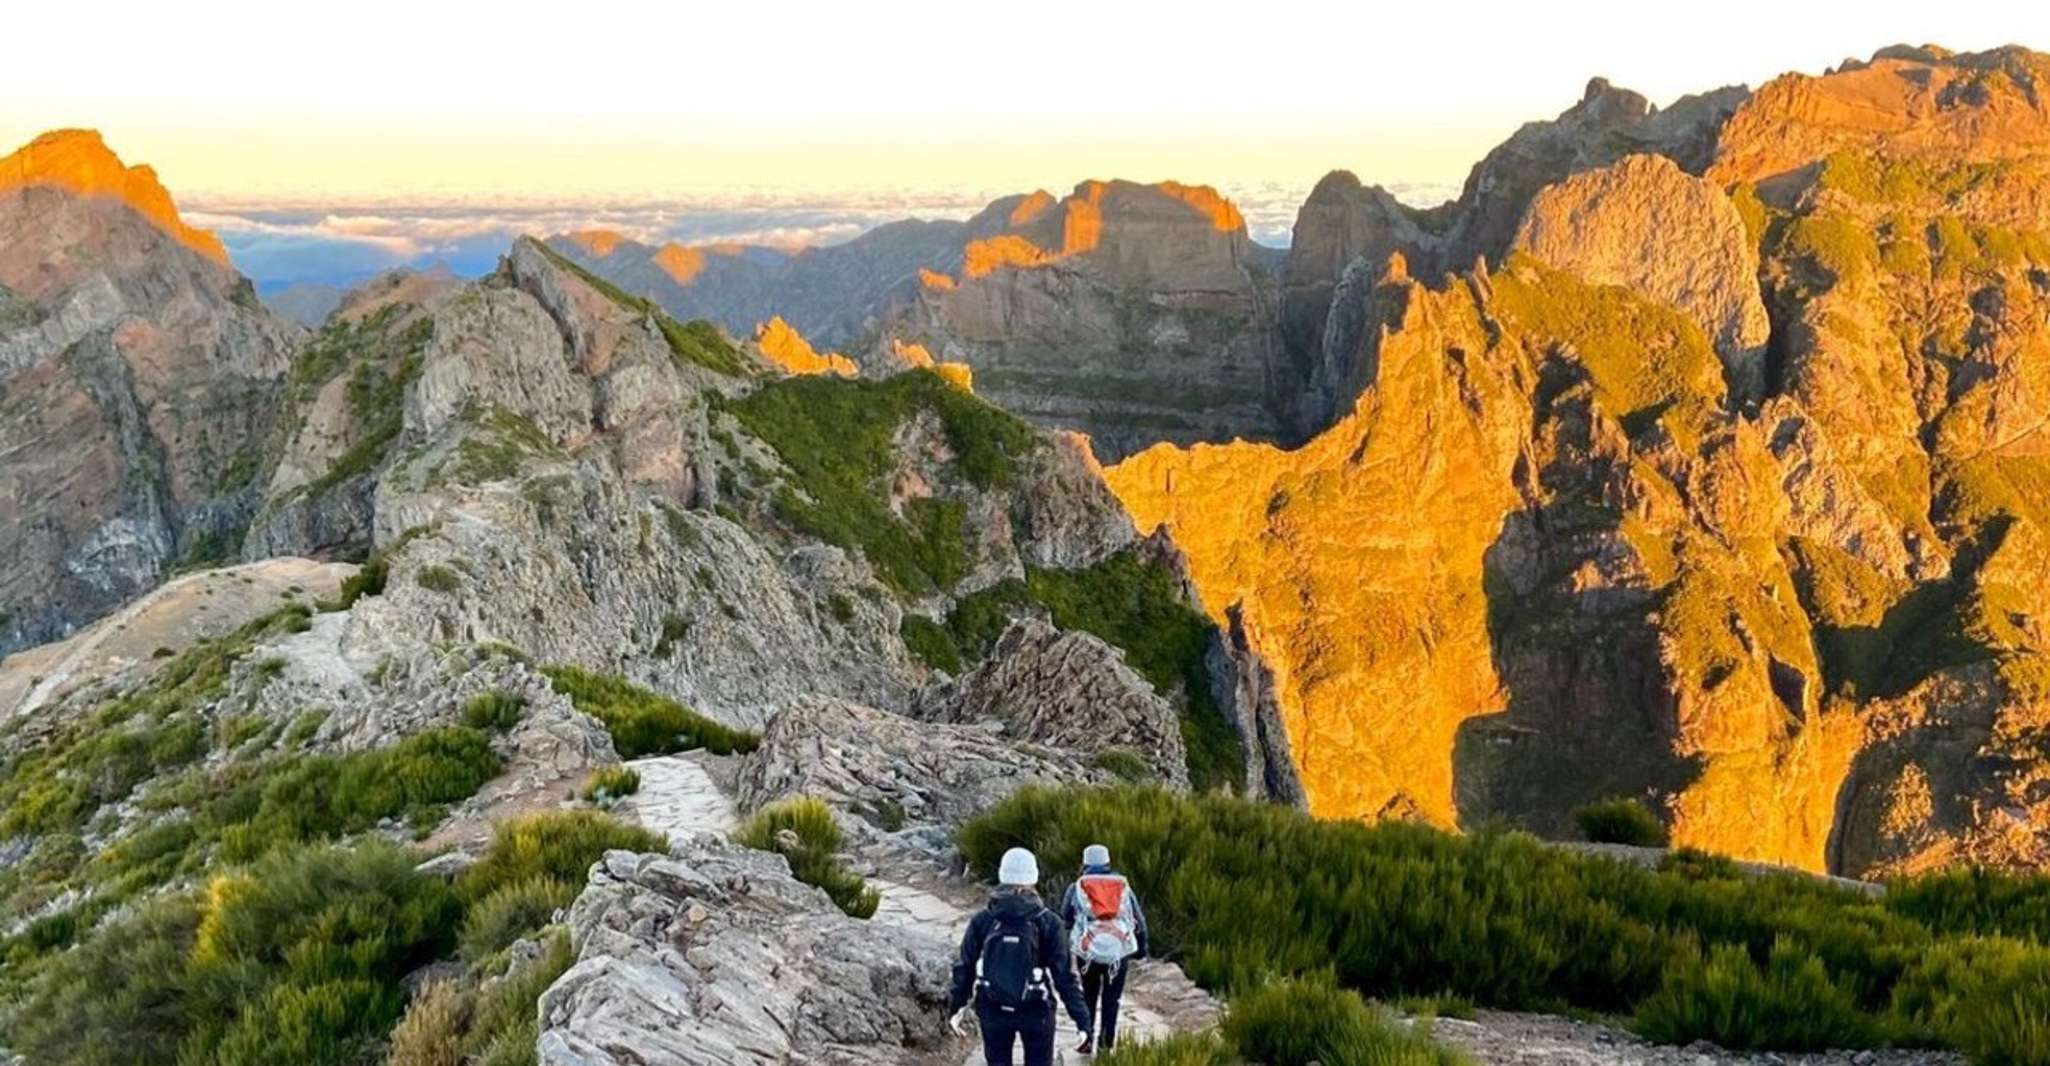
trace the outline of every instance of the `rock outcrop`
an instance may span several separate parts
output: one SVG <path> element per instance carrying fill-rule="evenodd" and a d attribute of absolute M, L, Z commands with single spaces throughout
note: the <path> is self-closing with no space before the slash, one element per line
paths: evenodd
<path fill-rule="evenodd" d="M 996 722 L 1008 738 L 1089 754 L 1120 750 L 1139 756 L 1165 780 L 1181 788 L 1188 785 L 1187 759 L 1177 711 L 1109 645 L 1087 632 L 1060 632 L 1044 621 L 1028 618 L 1014 623 L 1000 638 L 986 662 L 950 682 L 939 684 L 920 694 L 911 713 L 928 721 L 954 723 Z"/>
<path fill-rule="evenodd" d="M 1025 785 L 1111 780 L 1109 773 L 1094 769 L 1069 751 L 1007 735 L 1008 728 L 1002 724 L 955 725 L 930 722 L 834 699 L 806 698 L 788 705 L 763 733 L 761 746 L 741 766 L 735 791 L 744 810 L 794 796 L 818 797 L 836 809 L 872 818 L 891 811 L 909 821 L 955 826 Z"/>
<path fill-rule="evenodd" d="M 944 1009 L 950 947 L 941 935 L 847 917 L 820 890 L 796 881 L 783 857 L 708 837 L 675 842 L 669 855 L 610 852 L 596 865 L 568 920 L 579 960 L 540 1000 L 539 1061 L 547 1066 L 733 1066 L 809 1062 L 864 1066 L 895 1066 L 945 1045 Z"/>
<path fill-rule="evenodd" d="M 919 345 L 938 358 L 972 367 L 979 393 L 1040 425 L 1086 432 L 1100 455 L 1116 458 L 1158 440 L 1275 439 L 1283 430 L 1270 401 L 1277 364 L 1277 255 L 1250 242 L 1236 208 L 1208 187 L 1088 181 L 1060 200 L 1044 193 L 998 201 L 968 223 L 970 233 L 987 233 L 967 244 L 959 276 L 929 275 L 913 303 L 884 323 L 889 343 Z"/>
<path fill-rule="evenodd" d="M 0 558 L 0 653 L 58 637 L 153 586 L 177 566 L 231 559 L 260 494 L 266 447 L 279 423 L 276 399 L 301 331 L 263 311 L 249 282 L 232 270 L 216 237 L 185 225 L 149 167 L 125 167 L 93 132 L 64 131 L 45 135 L 0 162 Z"/>
<path fill-rule="evenodd" d="M 549 238 L 549 246 L 626 292 L 652 300 L 680 320 L 709 319 L 737 336 L 749 336 L 759 325 L 779 316 L 819 346 L 845 350 L 863 341 L 891 308 L 914 299 L 924 270 L 947 274 L 960 270 L 964 246 L 974 235 L 962 221 L 905 220 L 881 225 L 844 243 L 799 249 L 731 244 L 649 246 L 608 231 L 589 231 Z"/>
<path fill-rule="evenodd" d="M 1610 166 L 1577 174 L 1542 190 L 1532 199 L 1511 246 L 1593 283 L 1625 286 L 1691 315 L 1708 335 L 1724 362 L 1732 393 L 1755 402 L 1765 391 L 1764 349 L 1771 329 L 1760 293 L 1755 239 L 1729 197 L 1712 183 L 1688 175 L 1663 155 L 1631 155 Z"/>
<path fill-rule="evenodd" d="M 2041 583 L 2018 577 L 2050 565 L 2044 531 L 2050 224 L 2038 85 L 2044 57 L 2009 50 L 1973 55 L 1894 49 L 1820 78 L 1787 77 L 1752 97 L 1726 90 L 1657 113 L 1600 83 L 1560 122 L 1527 127 L 1479 168 L 1431 254 L 1479 264 L 1442 284 L 1426 283 L 1404 248 L 1352 260 L 1334 284 L 1316 369 L 1339 420 L 1300 450 L 1248 445 L 1149 450 L 1108 475 L 1144 529 L 1163 522 L 1183 550 L 1207 608 L 1271 666 L 1270 696 L 1313 812 L 1344 816 L 1403 814 L 1449 823 L 1502 815 L 1557 833 L 1573 805 L 1607 794 L 1644 795 L 1658 803 L 1680 842 L 1773 862 L 1871 877 L 1962 861 L 2034 868 L 2050 848 L 2042 752 L 2046 665 Z"/>

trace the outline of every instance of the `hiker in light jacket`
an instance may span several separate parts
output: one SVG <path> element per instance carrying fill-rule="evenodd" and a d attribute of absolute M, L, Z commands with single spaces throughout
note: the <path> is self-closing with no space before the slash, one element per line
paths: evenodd
<path fill-rule="evenodd" d="M 1111 870 L 1108 847 L 1098 844 L 1084 848 L 1081 873 L 1064 893 L 1060 920 L 1070 931 L 1070 945 L 1080 969 L 1083 1000 L 1100 1025 L 1100 1033 L 1085 1027 L 1077 1052 L 1085 1054 L 1109 1050 L 1115 1046 L 1118 1012 L 1129 961 L 1149 955 L 1148 931 L 1142 908 L 1125 878 Z"/>
<path fill-rule="evenodd" d="M 954 969 L 948 1008 L 950 1025 L 957 1034 L 963 1032 L 962 1016 L 972 1001 L 981 1033 L 987 1066 L 1011 1066 L 1013 1043 L 1023 1042 L 1025 1066 L 1052 1066 L 1055 1036 L 1054 997 L 1056 993 L 1079 1029 L 1088 1033 L 1091 1021 L 1069 959 L 1069 951 L 1058 919 L 1045 907 L 1036 890 L 1039 874 L 1036 858 L 1028 849 L 1012 848 L 1001 859 L 998 888 L 985 908 L 973 917 L 965 933 Z"/>

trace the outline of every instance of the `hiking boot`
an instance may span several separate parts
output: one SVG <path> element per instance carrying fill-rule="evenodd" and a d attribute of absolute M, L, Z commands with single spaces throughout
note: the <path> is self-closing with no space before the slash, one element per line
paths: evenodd
<path fill-rule="evenodd" d="M 1077 1053 L 1083 1055 L 1093 1055 L 1093 1037 L 1089 1034 L 1084 1034 L 1080 1043 L 1076 1049 Z"/>

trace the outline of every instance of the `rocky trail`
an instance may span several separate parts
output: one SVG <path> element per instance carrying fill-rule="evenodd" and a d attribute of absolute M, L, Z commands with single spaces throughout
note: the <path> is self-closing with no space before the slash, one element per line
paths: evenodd
<path fill-rule="evenodd" d="M 982 900 L 987 889 L 947 870 L 928 852 L 887 841 L 863 850 L 857 860 L 866 867 L 868 882 L 880 891 L 883 901 L 871 921 L 929 935 L 953 946 Z M 695 752 L 633 760 L 626 764 L 641 775 L 640 789 L 617 808 L 617 813 L 674 839 L 702 833 L 726 834 L 740 824 L 739 810 L 720 781 L 727 767 L 720 757 Z M 1215 1000 L 1187 979 L 1177 964 L 1151 960 L 1138 965 L 1129 976 L 1120 1016 L 1121 1038 L 1143 1040 L 1211 1024 L 1219 1011 Z M 1063 1014 L 1057 1045 L 1060 1064 L 1085 1064 L 1090 1058 L 1073 1052 L 1080 1036 Z M 980 1066 L 982 1058 L 978 1047 L 962 1047 L 960 1066 Z M 950 1066 L 955 1060 L 951 1054 L 935 1066 Z"/>

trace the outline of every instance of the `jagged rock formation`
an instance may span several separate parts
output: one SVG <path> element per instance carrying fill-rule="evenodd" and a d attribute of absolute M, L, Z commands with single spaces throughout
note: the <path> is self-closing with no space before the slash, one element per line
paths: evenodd
<path fill-rule="evenodd" d="M 1724 91 L 1657 115 L 1601 86 L 1559 123 L 1527 128 L 1475 172 L 1439 254 L 1508 258 L 1437 285 L 1413 281 L 1407 255 L 1351 262 L 1336 286 L 1323 340 L 1344 417 L 1298 451 L 1253 445 L 1150 450 L 1108 475 L 1142 527 L 1167 524 L 1211 613 L 1266 656 L 1278 711 L 1313 810 L 1334 815 L 1413 814 L 1444 822 L 1503 814 L 1555 833 L 1572 805 L 1613 792 L 1660 800 L 1679 841 L 1755 858 L 1868 876 L 1967 860 L 2028 867 L 2050 858 L 2044 763 L 2046 649 L 2040 575 L 2050 561 L 2044 537 L 2050 247 L 2040 57 L 2014 50 L 1967 56 L 1892 50 L 1822 78 L 1784 78 L 1749 99 Z M 1770 313 L 1769 356 L 1756 353 L 1759 299 Z"/>
<path fill-rule="evenodd" d="M 1119 457 L 1156 440 L 1193 441 L 1276 437 L 1281 429 L 1268 401 L 1274 365 L 1277 255 L 1250 242 L 1236 208 L 1208 187 L 1090 181 L 1058 201 L 1046 193 L 997 201 L 968 224 L 970 232 L 990 234 L 968 243 L 959 276 L 928 274 L 915 303 L 885 323 L 884 334 L 897 343 L 918 343 L 937 358 L 969 364 L 982 394 L 1039 424 L 1087 432 L 1105 457 Z"/>
<path fill-rule="evenodd" d="M 0 558 L 0 653 L 61 636 L 154 585 L 177 566 L 230 558 L 257 499 L 266 443 L 277 425 L 276 395 L 300 331 L 263 311 L 249 282 L 232 270 L 216 237 L 184 225 L 149 167 L 125 167 L 93 132 L 63 131 L 45 135 L 0 162 Z"/>
<path fill-rule="evenodd" d="M 797 1062 L 891 1065 L 946 1044 L 943 1019 L 949 946 L 942 936 L 847 917 L 820 890 L 796 881 L 783 858 L 706 836 L 674 843 L 670 856 L 611 852 L 594 869 L 568 920 L 581 960 L 542 997 L 539 1061 L 550 1066 L 727 1066 Z"/>
<path fill-rule="evenodd" d="M 799 374 L 833 373 L 850 377 L 857 375 L 859 370 L 852 360 L 837 352 L 818 353 L 803 335 L 778 316 L 758 327 L 755 333 L 755 343 L 764 357 L 787 372 Z"/>
<path fill-rule="evenodd" d="M 1072 751 L 1007 736 L 1001 726 L 936 724 L 839 700 L 808 698 L 791 703 L 763 733 L 761 746 L 740 768 L 735 794 L 745 810 L 793 796 L 818 797 L 838 809 L 874 817 L 887 810 L 909 821 L 955 826 L 1025 785 L 1111 779 L 1108 773 L 1090 768 Z"/>
<path fill-rule="evenodd" d="M 922 692 L 911 713 L 929 721 L 953 723 L 1000 722 L 1008 738 L 1093 754 L 1117 750 L 1139 755 L 1171 784 L 1187 787 L 1187 757 L 1176 709 L 1125 663 L 1118 650 L 1085 632 L 1060 632 L 1042 620 L 1027 618 L 1014 623 L 999 639 L 985 663 L 955 679 Z"/>
<path fill-rule="evenodd" d="M 765 246 L 732 244 L 647 246 L 610 231 L 586 231 L 549 238 L 550 247 L 629 293 L 650 299 L 680 320 L 708 319 L 737 336 L 748 336 L 761 324 L 779 316 L 819 345 L 845 350 L 871 334 L 887 310 L 914 297 L 922 271 L 950 273 L 960 268 L 964 245 L 973 237 L 969 226 L 959 221 L 904 220 L 880 226 L 842 244 L 792 250 Z"/>

